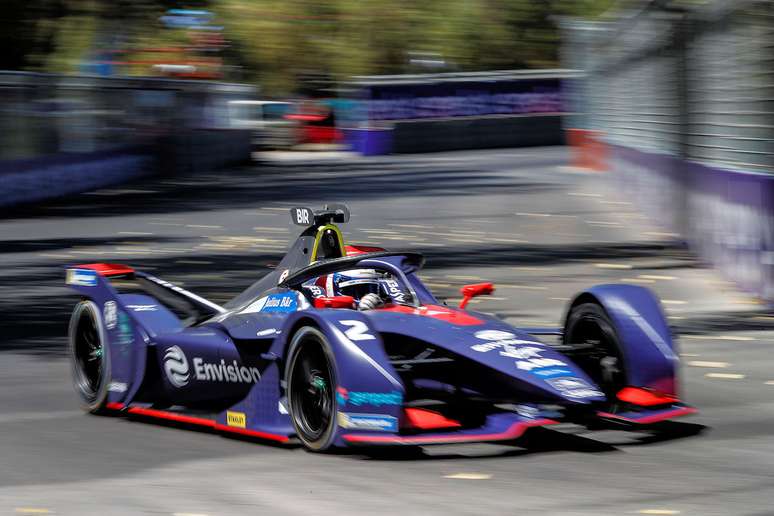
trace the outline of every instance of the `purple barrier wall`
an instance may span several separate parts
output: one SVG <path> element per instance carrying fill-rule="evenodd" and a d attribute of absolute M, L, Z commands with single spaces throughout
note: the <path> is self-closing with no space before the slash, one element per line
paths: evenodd
<path fill-rule="evenodd" d="M 155 171 L 154 160 L 151 154 L 125 150 L 123 151 L 104 151 L 87 154 L 63 154 L 25 160 L 0 162 L 0 178 L 4 187 L 0 191 L 0 207 L 7 207 L 19 204 L 39 201 L 121 183 Z"/>
<path fill-rule="evenodd" d="M 726 170 L 698 163 L 682 161 L 672 156 L 644 152 L 611 144 L 610 168 L 620 189 L 637 203 L 643 211 L 665 228 L 682 234 L 697 253 L 719 269 L 723 274 L 746 290 L 774 302 L 774 175 L 760 174 Z"/>

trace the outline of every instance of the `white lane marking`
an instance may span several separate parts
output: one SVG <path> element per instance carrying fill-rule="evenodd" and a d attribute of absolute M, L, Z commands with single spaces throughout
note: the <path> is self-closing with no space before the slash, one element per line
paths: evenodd
<path fill-rule="evenodd" d="M 646 274 L 645 274 L 637 276 L 640 278 L 652 280 L 673 280 L 678 279 L 674 276 L 658 275 Z"/>
<path fill-rule="evenodd" d="M 640 514 L 653 515 L 676 515 L 681 513 L 677 510 L 666 509 L 643 509 L 637 512 Z"/>
<path fill-rule="evenodd" d="M 120 231 L 116 234 L 122 235 L 143 236 L 152 235 L 155 233 L 149 232 L 129 231 Z"/>
<path fill-rule="evenodd" d="M 655 280 L 649 279 L 638 278 L 640 277 L 636 278 L 623 278 L 618 281 L 633 283 L 648 284 L 656 283 L 655 282 Z"/>
<path fill-rule="evenodd" d="M 48 509 L 44 508 L 24 507 L 17 507 L 14 512 L 21 514 L 48 514 L 52 512 Z"/>
<path fill-rule="evenodd" d="M 501 285 L 496 285 L 497 288 L 510 288 L 526 290 L 547 290 L 549 287 L 530 285 L 509 285 L 503 284 Z"/>
<path fill-rule="evenodd" d="M 50 258 L 61 259 L 65 259 L 72 258 L 72 256 L 68 254 L 43 253 L 40 253 L 36 255 L 39 257 Z"/>
<path fill-rule="evenodd" d="M 588 220 L 583 221 L 590 225 L 605 226 L 618 227 L 623 226 L 623 224 L 618 222 L 598 221 Z"/>
<path fill-rule="evenodd" d="M 180 512 L 176 512 L 171 515 L 173 516 L 208 516 L 207 514 L 203 513 L 194 513 Z"/>
<path fill-rule="evenodd" d="M 587 197 L 602 197 L 602 194 L 594 193 L 573 192 L 568 192 L 567 194 L 568 196 Z"/>
<path fill-rule="evenodd" d="M 220 225 L 208 225 L 190 224 L 186 224 L 186 227 L 193 228 L 217 229 L 220 229 L 224 227 Z"/>
<path fill-rule="evenodd" d="M 685 358 L 690 357 L 698 357 L 701 355 L 694 353 L 680 353 L 680 356 Z"/>
<path fill-rule="evenodd" d="M 644 235 L 661 237 L 674 238 L 680 237 L 680 233 L 662 232 L 643 232 Z"/>
<path fill-rule="evenodd" d="M 547 213 L 538 213 L 520 212 L 514 213 L 519 216 L 532 217 L 550 217 L 554 215 Z"/>
<path fill-rule="evenodd" d="M 73 410 L 71 411 L 61 411 L 39 412 L 20 412 L 0 415 L 0 423 L 9 423 L 33 421 L 38 421 L 73 417 L 84 414 L 82 411 Z"/>
<path fill-rule="evenodd" d="M 723 336 L 699 335 L 684 335 L 679 337 L 683 339 L 696 340 L 709 340 L 732 341 L 753 341 L 757 339 L 749 336 L 735 336 L 731 335 Z"/>
<path fill-rule="evenodd" d="M 725 368 L 731 365 L 727 362 L 705 361 L 689 361 L 685 364 L 692 367 L 713 368 Z"/>
<path fill-rule="evenodd" d="M 708 373 L 704 376 L 708 378 L 725 379 L 741 379 L 745 378 L 745 374 L 725 373 Z"/>
<path fill-rule="evenodd" d="M 765 381 L 764 384 L 767 385 L 774 385 L 774 380 L 768 380 L 770 381 Z"/>
<path fill-rule="evenodd" d="M 452 479 L 473 480 L 484 480 L 491 479 L 493 475 L 489 474 L 481 473 L 462 472 L 446 475 L 444 475 L 444 478 Z"/>
<path fill-rule="evenodd" d="M 602 263 L 597 263 L 596 262 L 595 267 L 599 268 L 612 269 L 632 269 L 633 267 L 632 265 L 624 264 Z"/>
<path fill-rule="evenodd" d="M 678 300 L 662 299 L 661 302 L 666 305 L 682 305 L 687 304 L 687 301 L 682 300 Z"/>

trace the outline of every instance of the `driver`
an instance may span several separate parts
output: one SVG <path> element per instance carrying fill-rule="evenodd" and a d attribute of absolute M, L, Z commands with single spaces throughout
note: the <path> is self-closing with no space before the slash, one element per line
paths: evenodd
<path fill-rule="evenodd" d="M 390 274 L 377 272 L 373 269 L 353 269 L 323 276 L 312 281 L 303 287 L 313 298 L 323 296 L 350 296 L 354 298 L 358 310 L 368 310 L 381 307 L 387 303 L 406 304 L 410 298 L 408 291 Z"/>

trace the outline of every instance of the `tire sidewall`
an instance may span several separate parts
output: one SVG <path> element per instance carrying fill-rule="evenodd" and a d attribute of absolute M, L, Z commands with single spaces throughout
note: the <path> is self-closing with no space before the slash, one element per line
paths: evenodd
<path fill-rule="evenodd" d="M 603 306 L 594 302 L 585 302 L 572 307 L 569 312 L 565 323 L 564 332 L 564 336 L 569 336 L 576 325 L 585 318 L 592 318 L 599 325 L 600 329 L 607 337 L 615 348 L 620 364 L 619 366 L 622 372 L 623 379 L 622 386 L 625 385 L 628 377 L 628 368 L 624 349 L 622 345 L 620 337 L 611 318 L 607 313 Z M 609 390 L 609 386 L 605 386 L 599 385 L 605 390 Z"/>
<path fill-rule="evenodd" d="M 285 372 L 286 395 L 291 420 L 297 435 L 307 449 L 316 452 L 322 452 L 327 450 L 333 445 L 337 432 L 337 424 L 338 404 L 335 394 L 338 377 L 334 357 L 328 339 L 319 329 L 309 326 L 303 326 L 293 336 L 289 347 L 287 364 Z M 316 339 L 320 345 L 329 364 L 331 376 L 332 408 L 331 420 L 327 429 L 318 440 L 311 442 L 303 438 L 294 415 L 291 374 L 296 361 L 303 348 L 304 341 L 311 336 Z"/>
<path fill-rule="evenodd" d="M 71 316 L 68 331 L 68 351 L 74 388 L 79 397 L 80 403 L 84 410 L 93 413 L 99 413 L 106 406 L 108 395 L 108 390 L 111 380 L 110 348 L 102 318 L 101 310 L 93 300 L 83 300 L 76 305 Z M 88 312 L 93 319 L 103 351 L 102 364 L 102 374 L 100 383 L 95 391 L 94 400 L 85 395 L 79 383 L 79 376 L 82 374 L 78 365 L 75 343 L 76 332 L 79 321 L 84 312 Z"/>

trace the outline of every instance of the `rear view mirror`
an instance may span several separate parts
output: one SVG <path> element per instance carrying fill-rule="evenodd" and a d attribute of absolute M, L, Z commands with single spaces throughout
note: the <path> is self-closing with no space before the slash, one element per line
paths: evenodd
<path fill-rule="evenodd" d="M 489 282 L 485 283 L 471 284 L 462 287 L 460 291 L 463 296 L 458 308 L 464 309 L 472 298 L 481 295 L 489 295 L 493 293 L 495 289 L 493 283 Z"/>

